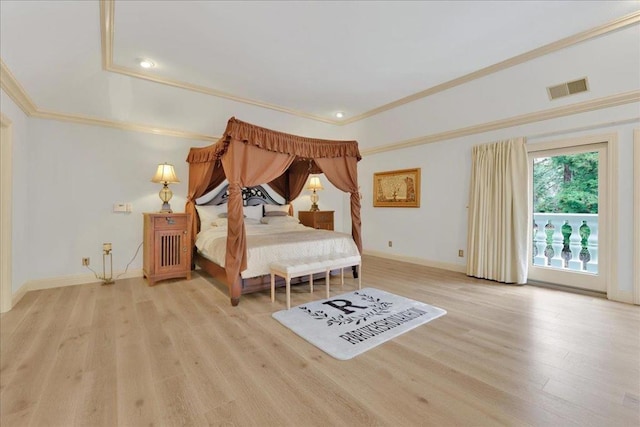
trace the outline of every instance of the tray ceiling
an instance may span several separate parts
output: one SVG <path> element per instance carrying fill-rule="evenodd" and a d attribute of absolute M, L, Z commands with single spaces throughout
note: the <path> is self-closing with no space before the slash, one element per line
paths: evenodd
<path fill-rule="evenodd" d="M 390 2 L 276 1 L 251 2 L 205 1 L 125 1 L 105 2 L 109 16 L 101 18 L 99 1 L 70 2 L 0 2 L 1 58 L 37 106 L 52 111 L 122 120 L 122 106 L 143 107 L 131 99 L 144 93 L 147 98 L 174 96 L 161 87 L 170 86 L 185 92 L 175 102 L 189 102 L 190 91 L 331 122 L 341 122 L 333 116 L 338 111 L 345 112 L 344 122 L 364 116 L 413 95 L 557 41 L 604 24 L 640 9 L 638 1 L 518 1 Z M 157 67 L 145 71 L 136 64 L 139 57 L 153 60 Z M 113 38 L 101 44 L 101 29 Z M 139 88 L 138 77 L 148 81 L 148 85 Z"/>

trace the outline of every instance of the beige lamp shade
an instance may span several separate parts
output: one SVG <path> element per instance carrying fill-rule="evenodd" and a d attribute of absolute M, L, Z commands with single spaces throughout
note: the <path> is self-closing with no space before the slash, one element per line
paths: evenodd
<path fill-rule="evenodd" d="M 306 189 L 311 190 L 324 190 L 323 186 L 318 176 L 311 176 L 309 179 Z"/>
<path fill-rule="evenodd" d="M 175 173 L 174 166 L 166 163 L 158 165 L 156 172 L 151 181 L 155 183 L 178 183 L 180 182 Z"/>
<path fill-rule="evenodd" d="M 155 183 L 162 183 L 163 187 L 158 194 L 163 203 L 160 213 L 172 213 L 169 202 L 173 194 L 167 185 L 170 183 L 180 183 L 175 173 L 173 165 L 165 163 L 159 165 L 156 172 L 151 181 Z"/>

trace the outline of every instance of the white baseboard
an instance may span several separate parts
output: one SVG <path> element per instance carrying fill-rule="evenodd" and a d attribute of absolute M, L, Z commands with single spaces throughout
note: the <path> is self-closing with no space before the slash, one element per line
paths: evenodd
<path fill-rule="evenodd" d="M 420 265 L 436 268 L 457 272 L 466 273 L 466 265 L 455 264 L 429 260 L 420 258 L 397 255 L 371 250 L 363 250 L 363 255 L 367 255 L 410 263 Z"/>
<path fill-rule="evenodd" d="M 610 300 L 620 302 L 632 304 L 634 304 L 633 291 L 626 291 L 615 289 L 614 292 L 611 292 L 607 294 L 607 298 Z"/>
<path fill-rule="evenodd" d="M 25 296 L 28 291 L 28 283 L 24 283 L 12 296 L 11 308 L 12 308 Z"/>
<path fill-rule="evenodd" d="M 85 274 L 81 275 L 66 276 L 34 280 L 24 283 L 12 296 L 12 307 L 16 305 L 24 296 L 27 292 L 31 291 L 55 288 L 67 286 L 73 286 L 100 282 L 101 280 L 96 278 L 94 274 Z M 142 269 L 134 270 L 125 273 L 114 273 L 114 277 L 117 277 L 116 281 L 129 278 L 142 277 L 143 273 Z"/>

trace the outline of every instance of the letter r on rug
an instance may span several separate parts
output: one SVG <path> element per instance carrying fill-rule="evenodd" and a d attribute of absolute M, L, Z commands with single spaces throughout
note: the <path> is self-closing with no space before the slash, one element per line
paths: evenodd
<path fill-rule="evenodd" d="M 323 303 L 323 304 L 331 306 L 345 313 L 346 314 L 351 314 L 355 312 L 356 311 L 345 308 L 346 307 L 350 307 L 367 310 L 365 309 L 369 308 L 365 306 L 360 306 L 354 305 L 351 301 L 343 299 L 332 299 L 334 300 L 327 301 Z M 336 304 L 336 302 L 340 302 L 344 303 L 344 304 L 340 306 Z"/>

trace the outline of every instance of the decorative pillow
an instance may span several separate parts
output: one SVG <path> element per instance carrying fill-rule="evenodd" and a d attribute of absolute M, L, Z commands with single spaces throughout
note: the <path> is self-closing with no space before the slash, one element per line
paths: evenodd
<path fill-rule="evenodd" d="M 214 226 L 222 227 L 227 226 L 228 222 L 228 219 L 225 217 L 219 217 L 214 220 L 212 224 Z"/>
<path fill-rule="evenodd" d="M 290 213 L 289 212 L 290 206 L 289 204 L 281 205 L 273 205 L 265 204 L 264 206 L 265 216 L 268 216 L 267 213 L 272 212 L 283 212 L 286 214 Z"/>
<path fill-rule="evenodd" d="M 261 219 L 262 224 L 298 224 L 299 222 L 300 221 L 296 218 L 291 216 L 286 215 L 288 216 L 266 216 Z"/>
<path fill-rule="evenodd" d="M 263 206 L 261 205 L 257 205 L 255 206 L 244 206 L 243 208 L 245 217 L 251 219 L 255 219 L 259 220 L 262 218 L 263 214 Z"/>
<path fill-rule="evenodd" d="M 226 203 L 221 205 L 210 205 L 196 206 L 197 213 L 200 219 L 201 227 L 200 231 L 204 231 L 209 228 L 213 226 L 213 222 L 218 218 L 221 213 L 226 213 L 227 209 Z"/>
<path fill-rule="evenodd" d="M 228 218 L 228 212 L 223 212 L 218 215 L 218 218 Z M 244 219 L 245 218 L 248 216 L 244 215 Z"/>
<path fill-rule="evenodd" d="M 288 212 L 276 211 L 265 211 L 265 212 L 264 216 L 267 217 L 284 216 L 288 216 Z"/>

